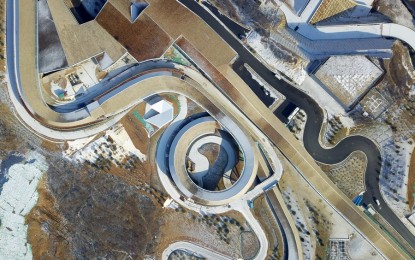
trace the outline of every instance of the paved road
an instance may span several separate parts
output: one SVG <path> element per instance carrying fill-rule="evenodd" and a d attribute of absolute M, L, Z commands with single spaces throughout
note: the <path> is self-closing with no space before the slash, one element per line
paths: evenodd
<path fill-rule="evenodd" d="M 9 81 L 9 93 L 16 110 L 16 114 L 29 128 L 47 137 L 63 140 L 82 138 L 93 135 L 96 131 L 100 132 L 108 128 L 116 122 L 123 116 L 123 112 L 147 96 L 167 92 L 185 95 L 193 100 L 202 102 L 201 106 L 209 108 L 214 111 L 207 110 L 211 115 L 220 117 L 219 121 L 226 127 L 228 121 L 233 123 L 232 130 L 239 136 L 243 130 L 234 126 L 236 122 L 242 124 L 245 130 L 250 122 L 246 120 L 241 112 L 217 89 L 213 87 L 209 81 L 198 72 L 180 65 L 174 72 L 167 69 L 164 73 L 159 73 L 148 76 L 152 80 L 144 80 L 137 82 L 133 79 L 123 84 L 117 88 L 99 98 L 100 108 L 104 115 L 116 113 L 117 115 L 108 119 L 105 123 L 99 126 L 93 125 L 84 125 L 84 130 L 69 130 L 62 125 L 61 121 L 51 118 L 53 125 L 43 125 L 47 122 L 37 119 L 31 110 L 39 107 L 27 107 L 21 90 L 19 56 L 18 18 L 19 18 L 18 1 L 8 0 L 7 5 L 7 66 Z M 172 184 L 162 163 L 158 165 L 159 176 L 163 185 L 174 200 L 189 209 L 210 214 L 216 214 L 226 212 L 233 209 L 241 212 L 256 234 L 260 242 L 260 249 L 257 255 L 257 259 L 265 259 L 268 248 L 268 242 L 265 234 L 258 222 L 250 212 L 247 201 L 242 199 L 235 201 L 233 205 L 225 205 L 214 207 L 208 207 L 181 200 L 180 195 Z M 180 114 L 171 125 L 176 127 L 187 113 L 182 110 Z M 164 144 L 170 136 L 167 129 L 158 144 Z M 165 158 L 165 153 L 159 152 L 163 150 L 158 148 L 156 157 L 159 162 Z M 82 127 L 82 120 L 73 119 L 78 127 Z M 275 174 L 276 179 L 281 176 L 281 171 Z M 182 74 L 187 75 L 186 79 L 179 79 Z M 37 103 L 42 103 L 42 100 L 37 100 Z M 229 112 L 228 118 L 224 115 Z M 50 109 L 52 113 L 59 114 Z M 262 185 L 257 188 L 262 190 Z"/>
<path fill-rule="evenodd" d="M 112 102 L 105 103 L 101 105 L 101 108 L 105 114 L 105 112 L 110 113 L 114 111 L 114 105 L 117 104 L 125 104 L 123 103 L 134 104 L 132 100 L 143 96 L 143 90 L 146 94 L 149 90 L 151 84 L 152 88 L 154 94 L 154 83 L 161 83 L 157 89 L 158 92 L 169 91 L 176 89 L 167 85 L 171 85 L 174 80 L 174 77 L 165 76 L 163 77 L 155 77 L 149 82 L 142 82 L 140 85 L 140 89 L 134 88 L 129 89 L 128 93 L 132 93 L 130 96 L 124 95 L 119 95 L 118 88 L 113 94 L 111 98 Z M 14 56 L 19 56 L 15 49 L 18 44 L 18 39 L 12 39 L 16 31 L 17 22 L 14 21 L 14 19 L 19 20 L 15 17 L 19 15 L 13 15 L 14 10 L 10 11 L 8 7 L 7 14 L 8 12 L 7 21 L 7 27 L 8 43 L 7 47 L 8 57 L 8 71 L 11 77 L 15 79 L 15 81 L 8 85 L 19 85 L 18 78 L 20 74 L 18 67 L 18 60 L 16 64 Z M 14 88 L 10 90 L 11 95 L 14 98 L 13 103 L 15 104 L 20 103 L 16 106 L 20 109 L 23 109 L 19 113 L 20 117 L 23 113 L 23 110 L 26 114 L 24 120 L 26 123 L 31 122 L 36 122 L 41 126 L 41 122 L 37 122 L 37 118 L 30 118 L 30 115 L 25 109 L 23 100 L 16 100 L 20 97 L 20 93 L 16 93 Z M 251 226 L 258 227 L 257 234 L 260 240 L 265 240 L 262 244 L 259 256 L 264 256 L 265 257 L 264 253 L 266 253 L 267 247 L 267 243 L 266 238 L 262 230 L 257 222 L 253 217 L 247 213 L 247 219 L 251 221 Z M 343 205 L 348 211 L 344 214 L 354 216 L 361 213 L 356 213 L 356 209 L 352 207 L 348 203 L 344 204 L 344 201 L 342 200 Z M 210 99 L 213 101 L 220 99 L 226 100 L 227 109 L 229 106 L 229 100 L 219 92 L 220 93 L 216 93 L 214 98 Z M 368 229 L 372 232 L 377 232 L 377 230 L 373 228 L 371 223 L 367 223 Z M 272 129 L 268 132 L 274 134 L 276 139 L 279 135 L 275 132 L 271 131 L 273 128 L 269 125 L 267 125 L 268 129 Z M 206 95 L 206 88 L 202 88 L 199 86 L 198 92 L 199 91 Z M 238 113 L 237 117 L 235 122 L 242 122 L 244 121 L 238 117 L 243 117 Z M 8 6 L 13 5 L 13 2 L 19 2 L 10 0 L 7 2 Z M 60 128 L 60 121 L 56 121 L 56 128 Z M 379 244 L 390 243 L 387 241 L 381 240 L 380 243 L 378 239 Z M 252 113 L 256 116 L 258 116 L 255 109 L 249 112 Z M 62 139 L 67 139 L 66 133 L 62 133 Z M 202 86 L 209 86 L 210 83 L 206 82 L 201 85 Z M 395 249 L 391 254 L 400 254 Z M 381 237 L 382 237 L 382 234 L 378 233 L 371 233 Z M 248 106 L 253 106 L 248 100 L 246 102 Z M 179 83 L 176 87 L 179 91 L 181 87 Z M 258 63 L 263 66 L 262 64 L 257 61 L 252 57 L 253 61 Z M 218 91 L 213 88 L 209 91 L 213 92 Z M 43 133 L 44 128 L 40 130 L 35 128 L 38 131 Z M 226 210 L 222 207 L 214 209 L 222 210 Z M 166 80 L 170 79 L 168 84 L 162 80 Z M 272 73 L 268 71 L 270 73 L 270 77 L 273 77 Z M 9 44 L 9 40 L 11 37 L 11 44 Z M 338 191 L 335 188 L 333 191 L 334 192 Z M 363 221 L 367 221 L 364 217 Z M 250 54 L 248 51 L 247 53 L 249 56 Z M 54 129 L 47 129 L 52 131 Z M 289 146 L 293 149 L 295 147 Z M 192 86 L 196 88 L 198 86 Z M 226 105 L 223 102 L 222 105 Z M 234 109 L 233 105 L 231 109 Z M 87 135 L 89 133 L 83 133 Z M 306 164 L 312 166 L 312 164 Z M 242 204 L 246 207 L 246 204 Z M 366 227 L 360 227 L 364 229 Z M 263 257 L 258 258 L 263 259 Z M 178 82 L 176 79 L 176 83 Z M 72 131 L 69 133 L 73 133 Z"/>
<path fill-rule="evenodd" d="M 320 131 L 324 117 L 323 112 L 316 102 L 306 94 L 282 80 L 277 79 L 274 74 L 246 49 L 236 37 L 232 35 L 213 17 L 193 0 L 179 0 L 182 3 L 199 16 L 213 29 L 238 53 L 239 57 L 234 66 L 235 71 L 239 74 L 240 70 L 236 69 L 245 63 L 255 70 L 257 74 L 286 97 L 290 101 L 295 104 L 306 112 L 308 117 L 305 127 L 305 134 L 304 143 L 305 147 L 315 160 L 329 164 L 339 163 L 348 157 L 353 151 L 360 150 L 365 153 L 368 159 L 368 163 L 365 176 L 366 192 L 364 196 L 364 204 L 373 204 L 376 210 L 402 235 L 413 248 L 415 248 L 415 237 L 406 227 L 388 206 L 382 197 L 379 187 L 379 174 L 381 167 L 381 155 L 379 149 L 372 141 L 365 137 L 361 136 L 352 136 L 343 140 L 335 147 L 331 149 L 326 149 L 322 147 L 318 141 Z M 380 201 L 381 207 L 376 206 L 374 199 L 375 197 Z M 244 79 L 248 75 L 240 75 Z"/>

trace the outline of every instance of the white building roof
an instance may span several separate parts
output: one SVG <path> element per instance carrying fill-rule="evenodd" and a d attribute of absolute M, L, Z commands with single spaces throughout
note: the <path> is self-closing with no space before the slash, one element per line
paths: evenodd
<path fill-rule="evenodd" d="M 145 111 L 144 119 L 149 123 L 159 128 L 161 128 L 172 120 L 173 120 L 173 108 L 172 104 L 161 98 L 157 96 L 157 97 L 154 98 L 148 101 L 147 104 Z"/>
<path fill-rule="evenodd" d="M 383 73 L 382 69 L 380 68 L 367 58 L 365 56 L 357 55 L 350 56 L 332 56 L 319 68 L 315 75 L 329 90 L 337 96 L 344 105 L 349 106 L 361 95 L 378 80 Z"/>

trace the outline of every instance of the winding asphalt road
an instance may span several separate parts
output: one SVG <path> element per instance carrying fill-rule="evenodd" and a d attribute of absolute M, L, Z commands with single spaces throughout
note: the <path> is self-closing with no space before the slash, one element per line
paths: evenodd
<path fill-rule="evenodd" d="M 362 136 L 351 136 L 344 139 L 334 147 L 330 149 L 323 148 L 319 142 L 319 136 L 324 118 L 323 111 L 313 99 L 298 89 L 284 81 L 279 79 L 249 51 L 244 47 L 240 41 L 225 28 L 208 12 L 196 2 L 193 0 L 178 0 L 180 2 L 199 16 L 229 44 L 238 54 L 238 59 L 234 64 L 234 69 L 244 80 L 252 76 L 245 74 L 243 70 L 238 69 L 245 63 L 255 70 L 257 74 L 277 90 L 286 96 L 287 100 L 293 103 L 300 108 L 306 111 L 308 119 L 305 126 L 304 139 L 304 145 L 307 150 L 313 157 L 317 161 L 328 164 L 333 164 L 341 162 L 345 159 L 354 151 L 360 150 L 366 154 L 368 161 L 365 176 L 366 191 L 364 195 L 364 205 L 372 204 L 374 207 L 410 245 L 415 249 L 415 237 L 387 205 L 382 196 L 379 187 L 379 173 L 381 169 L 381 155 L 379 149 L 372 140 Z M 374 198 L 378 199 L 380 203 L 380 207 L 375 203 Z M 255 89 L 254 92 L 259 91 Z"/>

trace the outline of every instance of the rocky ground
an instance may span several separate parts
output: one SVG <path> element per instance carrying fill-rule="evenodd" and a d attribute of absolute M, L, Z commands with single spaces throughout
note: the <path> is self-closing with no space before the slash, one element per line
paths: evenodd
<path fill-rule="evenodd" d="M 413 91 L 415 80 L 415 70 L 412 63 L 408 49 L 402 43 L 398 42 L 393 46 L 393 57 L 381 64 L 385 70 L 385 74 L 382 80 L 375 88 L 389 101 L 389 108 L 376 121 L 358 116 L 356 112 L 351 115 L 355 117 L 356 127 L 351 129 L 350 133 L 365 134 L 380 143 L 384 166 L 380 175 L 381 190 L 385 199 L 388 203 L 400 217 L 410 214 L 412 210 L 408 207 L 409 203 L 407 199 L 407 187 L 414 184 L 408 183 L 408 167 L 410 156 L 407 155 L 413 151 L 410 144 L 411 140 L 415 134 L 414 123 L 414 98 Z"/>
<path fill-rule="evenodd" d="M 45 187 L 37 204 L 28 217 L 29 231 L 29 241 L 32 245 L 34 256 L 55 258 L 56 250 L 48 250 L 56 246 L 69 247 L 65 252 L 69 258 L 137 258 L 149 254 L 154 254 L 154 247 L 157 241 L 153 239 L 158 234 L 160 225 L 161 205 L 163 201 L 158 198 L 159 194 L 152 196 L 156 191 L 143 189 L 142 187 L 132 186 L 116 177 L 88 166 L 74 165 L 55 157 L 45 178 Z"/>

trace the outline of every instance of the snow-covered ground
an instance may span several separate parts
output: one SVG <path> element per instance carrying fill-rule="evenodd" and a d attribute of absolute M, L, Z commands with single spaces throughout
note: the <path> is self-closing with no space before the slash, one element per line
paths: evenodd
<path fill-rule="evenodd" d="M 414 140 L 403 140 L 399 142 L 393 140 L 393 133 L 389 125 L 376 123 L 371 125 L 359 125 L 352 129 L 351 134 L 359 134 L 370 138 L 378 143 L 382 153 L 383 163 L 381 173 L 379 177 L 380 190 L 384 199 L 388 205 L 395 213 L 398 217 L 402 219 L 414 212 L 408 208 L 407 199 L 407 188 L 410 159 L 410 153 L 412 153 L 415 146 Z M 402 221 L 409 227 L 410 223 L 406 221 Z"/>
<path fill-rule="evenodd" d="M 68 142 L 68 149 L 65 150 L 64 155 L 66 157 L 81 163 L 87 161 L 94 163 L 101 156 L 116 162 L 121 163 L 130 156 L 134 156 L 138 158 L 142 161 L 146 161 L 146 155 L 135 147 L 125 129 L 121 124 L 117 124 L 105 132 L 105 135 L 97 139 L 91 143 L 94 137 L 87 138 Z"/>
<path fill-rule="evenodd" d="M 253 30 L 247 37 L 247 44 L 255 50 L 257 56 L 259 56 L 262 60 L 266 61 L 265 63 L 269 65 L 273 71 L 277 73 L 281 72 L 291 79 L 296 83 L 300 85 L 304 81 L 306 74 L 304 68 L 305 64 L 301 62 L 295 63 L 291 63 L 284 59 L 277 56 L 275 50 L 275 46 L 271 44 L 267 41 L 264 41 L 262 36 Z M 289 53 L 288 55 L 293 55 Z"/>
<path fill-rule="evenodd" d="M 283 196 L 284 200 L 288 207 L 291 211 L 291 213 L 295 212 L 295 218 L 293 217 L 294 222 L 295 220 L 295 225 L 298 227 L 302 227 L 301 230 L 305 230 L 309 231 L 313 230 L 314 227 L 308 225 L 308 221 L 306 221 L 307 218 L 301 208 L 296 199 L 292 194 L 295 193 L 292 189 L 287 187 L 286 191 L 283 192 Z M 315 244 L 316 242 L 311 235 L 300 235 L 303 239 L 301 243 L 303 251 L 308 253 L 306 254 L 310 256 L 315 254 Z M 298 232 L 302 233 L 301 231 Z"/>
<path fill-rule="evenodd" d="M 310 1 L 306 0 L 280 0 L 280 1 L 285 3 L 286 4 L 293 10 L 295 14 L 300 15 L 301 15 L 301 13 L 304 9 L 308 3 Z M 279 2 L 278 0 L 277 2 Z"/>
<path fill-rule="evenodd" d="M 271 86 L 264 80 L 247 64 L 245 64 L 246 69 L 249 71 L 252 77 L 252 79 L 256 81 L 260 86 L 264 88 L 264 93 L 274 99 L 274 103 L 278 101 L 283 101 L 281 100 L 285 99 L 285 96 L 281 94 L 281 93 Z"/>
<path fill-rule="evenodd" d="M 303 143 L 304 132 L 305 126 L 307 119 L 307 117 L 306 112 L 300 109 L 297 113 L 292 119 L 288 125 L 289 128 L 296 138 L 298 140 L 302 143 Z"/>
<path fill-rule="evenodd" d="M 413 18 L 410 12 L 405 6 L 402 0 L 383 0 L 381 1 L 375 1 L 378 2 L 375 6 L 375 10 L 380 12 L 387 16 L 395 23 L 397 23 L 405 26 L 412 29 L 415 29 L 415 26 L 413 22 Z"/>
<path fill-rule="evenodd" d="M 355 126 L 355 122 L 348 116 L 340 115 L 336 115 L 329 113 L 326 109 L 326 120 L 327 124 L 325 124 L 321 130 L 321 134 L 320 138 L 321 144 L 327 147 L 331 147 L 341 140 L 345 136 L 349 134 L 351 129 Z M 339 138 L 339 134 L 338 132 L 343 129 L 346 131 L 340 133 L 340 140 Z"/>
<path fill-rule="evenodd" d="M 410 154 L 415 146 L 413 142 L 411 144 L 407 142 L 401 142 L 393 143 L 391 139 L 389 142 L 384 142 L 382 145 L 384 153 L 384 158 L 385 162 L 380 177 L 380 185 L 382 194 L 385 200 L 388 204 L 398 216 L 398 217 L 403 218 L 412 213 L 408 208 L 407 201 L 407 187 L 409 172 Z M 407 225 L 411 225 L 408 221 L 403 223 Z"/>
<path fill-rule="evenodd" d="M 334 56 L 329 58 L 318 70 L 315 75 L 318 79 L 346 105 L 350 105 L 368 88 L 382 75 L 383 71 L 364 56 L 354 56 Z"/>
<path fill-rule="evenodd" d="M 326 110 L 329 114 L 336 115 L 343 115 L 346 113 L 344 108 L 329 94 L 324 90 L 322 86 L 321 86 L 312 78 L 310 76 L 306 75 L 304 81 L 299 87 L 299 89 L 303 90 L 303 91 L 314 99 L 319 105 L 321 107 Z"/>
<path fill-rule="evenodd" d="M 264 87 L 266 95 L 267 95 L 274 99 L 274 102 L 281 98 L 279 94 L 275 89 L 271 88 L 267 85 L 262 83 L 262 80 L 254 74 L 251 74 L 253 79 L 260 85 L 263 87 Z"/>
<path fill-rule="evenodd" d="M 7 171 L 8 181 L 4 183 L 0 197 L 0 217 L 1 221 L 0 230 L 0 259 L 32 259 L 31 247 L 27 240 L 27 225 L 25 225 L 25 217 L 30 211 L 36 203 L 38 198 L 38 194 L 36 189 L 39 181 L 48 168 L 45 158 L 36 152 L 31 152 L 25 156 L 24 162 L 12 165 Z"/>

